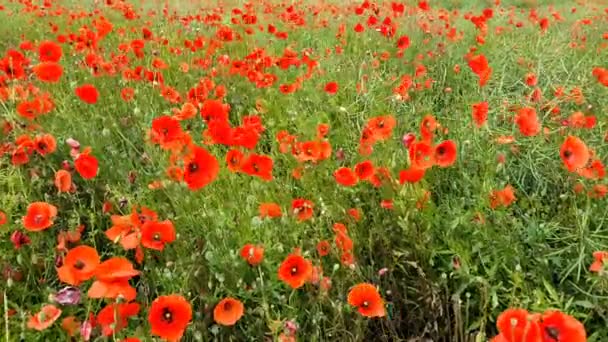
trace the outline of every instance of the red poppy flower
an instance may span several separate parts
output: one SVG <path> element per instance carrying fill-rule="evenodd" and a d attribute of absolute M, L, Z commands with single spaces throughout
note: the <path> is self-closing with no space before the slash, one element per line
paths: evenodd
<path fill-rule="evenodd" d="M 273 178 L 272 174 L 273 166 L 273 159 L 267 156 L 254 154 L 251 154 L 242 162 L 241 167 L 242 172 L 252 176 L 256 176 L 264 180 L 269 181 Z"/>
<path fill-rule="evenodd" d="M 28 329 L 34 329 L 40 331 L 44 330 L 51 326 L 60 316 L 63 311 L 53 305 L 46 305 L 42 307 L 41 311 L 34 315 L 30 316 L 27 325 Z"/>
<path fill-rule="evenodd" d="M 199 190 L 215 180 L 219 172 L 219 164 L 216 158 L 203 148 L 196 146 L 191 156 L 185 160 L 184 176 L 184 180 L 187 184 L 189 189 L 194 190 Z"/>
<path fill-rule="evenodd" d="M 356 308 L 360 314 L 366 317 L 382 317 L 386 315 L 384 301 L 374 285 L 366 283 L 362 283 L 354 286 L 349 292 L 347 298 L 348 303 Z"/>
<path fill-rule="evenodd" d="M 375 169 L 374 166 L 372 162 L 368 160 L 366 160 L 355 165 L 354 171 L 357 176 L 361 181 L 370 179 L 375 173 Z"/>
<path fill-rule="evenodd" d="M 54 83 L 58 82 L 62 76 L 63 70 L 62 66 L 55 62 L 41 62 L 41 63 L 33 67 L 34 73 L 38 79 L 43 82 Z"/>
<path fill-rule="evenodd" d="M 411 144 L 409 148 L 409 158 L 413 168 L 425 170 L 433 166 L 435 162 L 434 159 L 435 151 L 432 146 L 428 143 L 424 141 L 419 141 Z"/>
<path fill-rule="evenodd" d="M 59 280 L 73 286 L 79 286 L 82 282 L 92 278 L 100 262 L 100 258 L 95 248 L 86 245 L 82 245 L 77 247 L 70 249 L 64 258 L 62 267 L 57 268 L 57 272 Z"/>
<path fill-rule="evenodd" d="M 60 192 L 69 192 L 72 188 L 72 178 L 70 172 L 62 169 L 56 172 L 55 175 L 54 183 L 59 193 Z"/>
<path fill-rule="evenodd" d="M 338 89 L 338 84 L 335 82 L 330 82 L 326 84 L 324 89 L 327 94 L 333 95 L 337 93 Z"/>
<path fill-rule="evenodd" d="M 370 129 L 374 139 L 379 141 L 389 139 L 392 135 L 393 130 L 396 125 L 396 121 L 393 115 L 384 115 L 369 119 L 366 126 Z"/>
<path fill-rule="evenodd" d="M 316 248 L 319 255 L 319 256 L 323 257 L 329 254 L 331 247 L 329 241 L 325 240 L 321 240 L 317 245 Z"/>
<path fill-rule="evenodd" d="M 5 213 L 2 211 L 0 211 L 0 226 L 6 224 L 7 220 L 7 218 L 6 213 Z"/>
<path fill-rule="evenodd" d="M 214 321 L 219 324 L 225 326 L 232 326 L 243 316 L 244 312 L 244 306 L 242 302 L 236 299 L 229 297 L 220 301 L 215 307 L 213 313 Z"/>
<path fill-rule="evenodd" d="M 529 314 L 527 310 L 523 309 L 509 309 L 505 311 L 498 317 L 496 325 L 501 335 L 508 341 L 541 341 L 541 331 L 536 317 Z"/>
<path fill-rule="evenodd" d="M 112 303 L 107 305 L 99 311 L 95 322 L 101 326 L 102 334 L 105 336 L 110 336 L 119 332 L 128 325 L 128 318 L 137 315 L 140 309 L 140 305 L 136 303 Z"/>
<path fill-rule="evenodd" d="M 79 173 L 82 178 L 86 179 L 90 179 L 94 178 L 97 174 L 99 166 L 98 160 L 90 154 L 91 152 L 90 148 L 86 148 L 83 152 L 78 155 L 74 162 L 75 169 Z"/>
<path fill-rule="evenodd" d="M 585 143 L 580 139 L 574 136 L 568 136 L 562 145 L 560 149 L 560 155 L 562 160 L 568 171 L 573 172 L 580 170 L 586 166 L 590 158 L 590 153 Z"/>
<path fill-rule="evenodd" d="M 225 157 L 228 169 L 232 172 L 238 172 L 241 170 L 241 166 L 245 157 L 243 153 L 239 150 L 233 149 L 227 152 L 226 157 Z"/>
<path fill-rule="evenodd" d="M 167 340 L 179 340 L 182 336 L 189 323 L 192 318 L 192 311 L 190 303 L 183 297 L 179 295 L 173 294 L 172 295 L 160 296 L 153 301 L 150 308 L 148 319 L 151 326 L 151 334 Z"/>
<path fill-rule="evenodd" d="M 43 41 L 38 45 L 39 61 L 42 62 L 57 62 L 61 59 L 62 55 L 62 49 L 60 45 L 55 42 L 51 41 Z"/>
<path fill-rule="evenodd" d="M 295 289 L 299 288 L 309 281 L 312 273 L 312 263 L 308 260 L 301 256 L 296 254 L 290 254 L 281 264 L 278 270 L 278 275 L 279 279 Z"/>
<path fill-rule="evenodd" d="M 243 259 L 252 266 L 256 266 L 260 264 L 263 260 L 264 254 L 264 247 L 256 246 L 252 244 L 247 244 L 241 249 L 240 254 Z"/>
<path fill-rule="evenodd" d="M 592 272 L 601 272 L 604 268 L 605 264 L 608 260 L 608 251 L 597 251 L 593 253 L 594 262 L 591 265 L 589 269 Z"/>
<path fill-rule="evenodd" d="M 398 49 L 403 50 L 407 49 L 410 45 L 410 38 L 406 35 L 402 35 L 397 41 L 397 45 Z"/>
<path fill-rule="evenodd" d="M 175 229 L 172 222 L 167 220 L 161 222 L 155 221 L 149 221 L 144 224 L 141 229 L 141 243 L 143 247 L 156 250 L 162 251 L 167 243 L 170 243 L 174 241 L 176 237 Z"/>
<path fill-rule="evenodd" d="M 264 218 L 268 217 L 272 218 L 279 217 L 282 215 L 282 211 L 280 206 L 278 204 L 274 203 L 261 203 L 259 207 L 259 214 L 260 218 Z"/>
<path fill-rule="evenodd" d="M 154 119 L 152 122 L 152 129 L 150 135 L 152 142 L 160 145 L 164 149 L 169 149 L 172 145 L 181 141 L 183 134 L 181 126 L 178 120 L 174 119 L 171 117 L 166 115 Z"/>
<path fill-rule="evenodd" d="M 400 171 L 399 176 L 399 178 L 400 184 L 409 183 L 416 183 L 423 179 L 425 174 L 425 170 L 420 168 L 412 167 L 408 168 L 408 169 Z"/>
<path fill-rule="evenodd" d="M 586 342 L 587 338 L 585 329 L 582 323 L 571 316 L 559 311 L 550 310 L 544 313 L 541 319 L 541 327 L 543 335 L 543 341 L 550 342 L 559 342 L 563 341 L 572 342 Z"/>
<path fill-rule="evenodd" d="M 357 175 L 355 173 L 352 169 L 346 167 L 342 167 L 340 168 L 334 172 L 334 177 L 337 183 L 344 186 L 350 187 L 356 185 L 358 181 Z"/>
<path fill-rule="evenodd" d="M 96 269 L 95 272 L 96 281 L 93 282 L 87 294 L 89 298 L 106 298 L 111 299 L 121 297 L 128 301 L 135 299 L 137 290 L 129 285 L 129 279 L 140 274 L 140 272 L 134 269 L 132 263 L 127 259 L 123 257 L 113 257 L 101 263 Z"/>
<path fill-rule="evenodd" d="M 455 142 L 451 140 L 446 140 L 435 146 L 434 153 L 434 160 L 436 165 L 443 168 L 448 167 L 454 164 L 456 160 L 457 156 L 457 150 Z"/>
<path fill-rule="evenodd" d="M 314 205 L 311 200 L 299 199 L 294 199 L 292 202 L 292 211 L 297 217 L 299 221 L 304 221 L 312 218 Z"/>
<path fill-rule="evenodd" d="M 34 139 L 34 147 L 36 152 L 42 156 L 55 152 L 56 148 L 56 141 L 52 134 L 47 134 L 42 134 L 44 135 L 38 136 Z"/>
<path fill-rule="evenodd" d="M 473 104 L 472 108 L 473 108 L 472 114 L 473 120 L 476 126 L 479 127 L 483 126 L 486 122 L 488 117 L 488 111 L 489 107 L 487 102 L 482 102 L 474 104 Z"/>
<path fill-rule="evenodd" d="M 53 221 L 57 214 L 57 208 L 49 203 L 43 202 L 34 202 L 28 206 L 26 214 L 23 218 L 23 224 L 26 230 L 31 231 L 41 231 L 46 229 L 50 227 L 53 223 Z"/>
<path fill-rule="evenodd" d="M 511 185 L 507 185 L 506 187 L 500 190 L 493 190 L 490 195 L 490 208 L 494 209 L 501 206 L 506 207 L 510 206 L 514 202 L 516 201 L 515 190 Z"/>
<path fill-rule="evenodd" d="M 486 57 L 482 54 L 468 58 L 468 64 L 471 69 L 479 78 L 479 86 L 482 87 L 485 85 L 491 76 L 492 72 L 491 66 L 490 68 Z"/>
<path fill-rule="evenodd" d="M 203 102 L 200 112 L 201 117 L 207 122 L 214 121 L 228 121 L 228 114 L 230 109 L 229 105 L 223 103 L 219 100 L 208 99 Z"/>
<path fill-rule="evenodd" d="M 525 136 L 535 136 L 540 132 L 541 128 L 540 122 L 538 120 L 537 114 L 535 109 L 530 107 L 525 107 L 518 110 L 517 114 L 515 117 L 515 122 L 518 127 L 521 134 Z"/>
<path fill-rule="evenodd" d="M 75 88 L 75 94 L 84 102 L 90 104 L 94 104 L 98 101 L 99 94 L 97 90 L 94 85 L 90 84 L 86 84 Z"/>

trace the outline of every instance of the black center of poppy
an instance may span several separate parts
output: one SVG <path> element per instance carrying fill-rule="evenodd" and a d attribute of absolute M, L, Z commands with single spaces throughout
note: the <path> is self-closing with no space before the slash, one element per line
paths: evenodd
<path fill-rule="evenodd" d="M 158 233 L 158 232 L 153 235 L 153 240 L 158 241 L 160 241 L 161 238 L 160 233 Z"/>
<path fill-rule="evenodd" d="M 445 147 L 441 146 L 437 148 L 437 152 L 439 155 L 443 155 L 445 152 Z"/>
<path fill-rule="evenodd" d="M 368 301 L 364 301 L 362 304 L 363 309 L 364 308 L 367 308 L 369 306 L 369 302 Z"/>
<path fill-rule="evenodd" d="M 167 323 L 172 323 L 173 319 L 173 315 L 170 309 L 166 307 L 162 309 L 162 320 Z"/>
<path fill-rule="evenodd" d="M 565 158 L 570 158 L 572 155 L 572 151 L 568 150 L 565 150 L 563 154 Z"/>
<path fill-rule="evenodd" d="M 259 166 L 255 163 L 254 162 L 252 166 L 253 168 L 256 173 L 259 172 Z"/>
<path fill-rule="evenodd" d="M 162 128 L 161 131 L 164 136 L 168 135 L 169 130 L 166 128 Z"/>
<path fill-rule="evenodd" d="M 232 309 L 232 303 L 228 301 L 226 301 L 223 306 L 224 308 L 224 310 L 229 311 Z"/>
<path fill-rule="evenodd" d="M 86 266 L 84 262 L 80 260 L 77 260 L 74 264 L 74 266 L 73 267 L 78 270 L 82 270 Z"/>
<path fill-rule="evenodd" d="M 138 219 L 140 223 L 141 224 L 145 224 L 143 223 L 147 222 L 147 216 L 143 215 L 144 214 L 140 214 L 138 215 Z"/>
<path fill-rule="evenodd" d="M 41 151 L 45 151 L 47 148 L 47 144 L 44 142 L 38 142 L 37 147 L 38 145 L 38 147 Z"/>
<path fill-rule="evenodd" d="M 560 340 L 559 339 L 559 333 L 558 329 L 557 329 L 553 327 L 546 327 L 545 330 L 547 334 L 548 335 L 553 339 L 556 341 Z"/>
<path fill-rule="evenodd" d="M 293 275 L 297 274 L 298 271 L 297 266 L 296 268 L 295 266 L 291 268 L 291 275 Z"/>
<path fill-rule="evenodd" d="M 384 126 L 384 121 L 380 121 L 378 124 L 379 129 L 380 128 L 383 128 Z"/>
<path fill-rule="evenodd" d="M 198 168 L 198 164 L 194 163 L 189 163 L 187 167 L 189 172 L 193 173 L 197 171 L 199 167 Z"/>

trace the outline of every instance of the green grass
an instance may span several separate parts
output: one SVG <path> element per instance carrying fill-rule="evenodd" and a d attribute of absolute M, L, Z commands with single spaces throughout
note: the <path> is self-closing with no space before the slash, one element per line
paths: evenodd
<path fill-rule="evenodd" d="M 100 12 L 114 24 L 114 31 L 99 43 L 98 54 L 108 62 L 121 44 L 140 38 L 143 25 L 168 41 L 168 46 L 154 40 L 147 42 L 142 60 L 128 52 L 129 67 L 148 66 L 156 55 L 170 65 L 163 73 L 165 83 L 183 95 L 179 104 L 168 103 L 151 83 L 125 81 L 119 73 L 95 77 L 79 64 L 86 55 L 63 43 L 63 75 L 59 84 L 44 84 L 34 78 L 6 84 L 31 84 L 50 93 L 56 106 L 50 114 L 37 118 L 34 132 L 19 125 L 27 122 L 16 113 L 17 100 L 0 101 L 2 118 L 17 127 L 1 141 L 8 144 L 21 134 L 51 133 L 57 139 L 57 151 L 43 158 L 34 155 L 26 166 L 12 166 L 10 153 L 0 159 L 0 209 L 8 215 L 8 223 L 0 227 L 0 264 L 5 282 L 0 283 L 5 307 L 17 313 L 9 318 L 3 311 L 2 335 L 9 341 L 50 341 L 67 339 L 58 322 L 41 332 L 25 328 L 29 313 L 37 312 L 61 286 L 54 266 L 58 231 L 86 225 L 80 244 L 94 245 L 103 259 L 122 255 L 134 261 L 134 253 L 110 242 L 103 233 L 111 226 L 110 215 L 102 213 L 103 202 L 112 202 L 115 214 L 128 214 L 134 205 L 149 207 L 174 223 L 178 238 L 162 252 L 146 250 L 141 276 L 131 281 L 142 309 L 123 331 L 107 339 L 119 341 L 129 335 L 152 341 L 147 315 L 151 302 L 160 295 L 179 293 L 192 302 L 193 320 L 185 334 L 184 341 L 236 341 L 274 339 L 282 332 L 281 324 L 291 319 L 298 323 L 298 341 L 483 341 L 496 335 L 495 318 L 508 307 L 523 307 L 538 313 L 550 308 L 563 310 L 583 322 L 591 341 L 608 341 L 608 283 L 606 276 L 589 273 L 593 252 L 608 249 L 606 201 L 572 191 L 579 180 L 589 189 L 605 180 L 584 180 L 564 169 L 558 152 L 566 133 L 580 137 L 604 161 L 608 91 L 591 74 L 593 67 L 606 66 L 604 3 L 579 5 L 575 14 L 561 1 L 502 1 L 489 22 L 484 46 L 476 44 L 476 27 L 462 17 L 468 10 L 477 15 L 493 1 L 431 1 L 432 12 L 399 17 L 396 37 L 388 40 L 370 28 L 358 35 L 352 28 L 370 15 L 354 16 L 354 6 L 339 2 L 294 2 L 307 21 L 300 27 L 279 21 L 280 6 L 265 14 L 261 3 L 253 6 L 260 25 L 272 24 L 290 36 L 281 41 L 266 32 L 244 33 L 244 25 L 231 25 L 244 39 L 223 43 L 209 55 L 184 49 L 184 41 L 202 37 L 207 45 L 217 32 L 214 25 L 192 22 L 189 28 L 162 16 L 160 3 L 147 3 L 143 6 L 160 9 L 157 17 L 125 20 L 120 12 L 99 5 Z M 216 84 L 226 86 L 231 124 L 238 125 L 244 116 L 256 113 L 255 100 L 263 100 L 267 112 L 259 114 L 265 127 L 255 151 L 274 158 L 273 182 L 229 172 L 224 161 L 228 147 L 220 145 L 205 146 L 221 163 L 219 178 L 200 191 L 191 191 L 182 183 L 168 182 L 169 153 L 150 143 L 147 135 L 153 119 L 181 106 L 188 91 L 203 77 L 211 77 Z M 420 183 L 400 186 L 397 175 L 410 164 L 400 136 L 409 132 L 418 134 L 421 119 L 431 112 L 447 131 L 435 140 L 453 139 L 458 145 L 458 160 L 452 167 L 430 169 Z M 293 94 L 283 95 L 277 87 L 305 74 L 305 68 L 267 69 L 279 78 L 271 88 L 257 88 L 243 76 L 231 75 L 218 61 L 223 54 L 240 61 L 259 47 L 276 59 L 288 48 L 299 53 L 309 48 L 320 69 Z M 7 3 L 13 14 L 0 11 L 0 53 L 18 47 L 23 38 L 35 42 L 53 38 L 48 22 L 58 25 L 60 34 L 76 33 L 98 15 L 68 20 L 69 8 L 93 9 L 92 3 L 63 2 L 66 8 L 60 16 L 38 18 L 32 13 L 19 12 L 23 5 Z M 300 165 L 291 154 L 280 154 L 274 135 L 284 129 L 306 141 L 314 138 L 319 123 L 329 123 L 333 157 L 317 164 L 308 163 L 300 181 L 292 178 L 292 170 Z M 101 166 L 97 178 L 88 181 L 73 173 L 76 193 L 58 193 L 53 184 L 54 174 L 70 156 L 65 140 L 71 137 L 91 147 Z M 277 279 L 277 267 L 295 247 L 332 279 L 332 289 L 324 296 L 312 283 L 294 291 Z M 41 233 L 26 232 L 33 242 L 16 251 L 9 239 L 14 230 L 25 231 L 20 220 L 30 202 L 47 201 L 60 210 L 53 227 Z M 336 184 L 332 173 L 341 166 L 351 167 L 367 158 L 390 171 L 395 181 L 378 188 L 366 182 L 349 189 Z M 387 305 L 387 317 L 380 319 L 363 318 L 345 302 L 350 287 L 363 281 L 377 285 Z M 552 100 L 555 87 L 581 87 L 586 98 L 582 105 L 560 100 L 559 120 L 525 97 L 533 90 L 523 82 L 527 72 L 535 73 L 545 101 Z M 358 155 L 359 138 L 368 118 L 391 112 L 398 122 L 390 140 L 376 144 L 370 157 Z M 319 259 L 315 247 L 319 240 L 334 240 L 333 223 L 344 222 L 354 242 L 355 268 L 344 267 L 334 245 L 329 256 Z M 507 105 L 534 106 L 550 134 L 524 138 L 513 123 Z M 213 322 L 213 306 L 226 295 L 241 299 L 246 313 L 234 327 L 220 327 Z M 409 101 L 397 101 L 392 94 L 402 75 L 412 75 L 417 64 L 424 64 L 428 74 L 414 81 L 432 79 L 432 88 L 419 91 L 411 89 Z M 441 7 L 460 11 L 450 14 L 450 22 L 464 37 L 455 42 L 419 28 L 426 15 L 434 15 L 433 30 L 444 25 L 438 18 Z M 464 57 L 472 45 L 487 57 L 494 72 L 487 86 L 480 88 Z M 488 198 L 491 191 L 511 184 L 516 190 L 517 201 L 507 208 L 491 210 Z M 108 301 L 84 298 L 79 306 L 63 307 L 62 318 L 73 315 L 82 322 L 89 313 L 97 313 Z M 560 122 L 576 111 L 597 115 L 597 124 L 592 130 L 563 128 Z M 299 223 L 289 210 L 293 198 L 305 198 L 315 202 L 314 219 Z M 265 246 L 264 263 L 250 268 L 238 255 L 246 242 Z M 92 82 L 101 93 L 96 105 L 85 104 L 74 95 L 74 86 Z M 471 104 L 489 102 L 488 125 L 476 130 L 471 121 Z M 258 218 L 258 205 L 264 202 L 276 202 L 283 208 L 283 216 L 274 220 Z M 382 52 L 396 53 L 396 38 L 407 33 L 412 43 L 402 57 L 379 61 Z M 527 18 L 531 7 L 552 22 L 545 34 Z M 185 124 L 200 146 L 205 123 L 197 117 Z M 171 10 L 195 14 L 204 3 L 171 4 Z M 135 88 L 135 100 L 127 103 L 120 98 L 121 87 Z M 576 30 L 586 37 L 585 48 L 571 48 Z M 322 90 L 330 80 L 339 83 L 339 92 L 331 97 Z M 348 208 L 360 208 L 364 218 L 357 223 L 347 216 Z M 515 135 L 514 146 L 496 144 L 496 136 Z M 194 68 L 196 58 L 210 58 L 209 68 Z M 427 190 L 431 196 L 422 210 L 415 205 Z M 516 21 L 525 23 L 521 29 L 508 22 L 512 4 Z M 147 185 L 162 178 L 167 186 L 152 191 Z M 226 7 L 221 22 L 230 26 L 230 10 L 236 3 Z M 394 210 L 380 208 L 383 199 L 393 199 Z M 322 3 L 325 7 L 314 17 L 310 8 Z M 335 37 L 340 24 L 347 26 L 343 38 Z M 553 21 L 551 10 L 559 11 L 565 20 Z M 180 56 L 170 53 L 170 46 L 184 50 Z M 180 71 L 182 61 L 191 65 L 188 73 Z M 496 163 L 498 154 L 506 155 L 506 164 Z M 25 52 L 35 66 L 37 53 Z M 381 20 L 387 15 L 390 5 L 382 6 Z M 344 150 L 344 161 L 335 157 L 337 150 Z M 579 25 L 583 18 L 592 18 L 591 25 Z M 530 63 L 529 69 L 517 63 L 520 58 Z M 365 81 L 366 94 L 355 91 Z M 91 281 L 79 286 L 86 294 Z M 476 223 L 478 213 L 484 216 L 485 223 Z M 330 3 L 338 9 L 337 15 L 330 12 Z M 506 28 L 502 34 L 494 34 L 497 27 Z M 431 51 L 435 56 L 417 59 Z"/>

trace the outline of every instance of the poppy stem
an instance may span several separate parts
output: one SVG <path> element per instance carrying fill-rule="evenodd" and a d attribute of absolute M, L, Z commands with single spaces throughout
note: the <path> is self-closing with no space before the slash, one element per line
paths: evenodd
<path fill-rule="evenodd" d="M 270 321 L 268 313 L 268 306 L 267 304 L 265 291 L 263 278 L 263 274 L 260 266 L 257 266 L 258 271 L 260 280 L 260 289 L 262 293 L 262 297 L 263 305 L 264 316 L 268 323 Z"/>
<path fill-rule="evenodd" d="M 6 293 L 6 291 L 3 292 L 4 312 L 5 334 L 6 342 L 9 342 L 10 340 L 9 326 L 8 317 L 8 299 Z"/>

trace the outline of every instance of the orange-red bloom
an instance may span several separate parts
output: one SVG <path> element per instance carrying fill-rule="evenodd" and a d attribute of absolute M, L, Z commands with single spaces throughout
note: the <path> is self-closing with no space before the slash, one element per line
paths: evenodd
<path fill-rule="evenodd" d="M 57 272 L 59 280 L 73 286 L 79 286 L 82 282 L 92 278 L 96 270 L 100 263 L 100 258 L 95 248 L 85 245 L 81 245 L 69 250 L 64 259 L 61 267 L 57 268 Z"/>
<path fill-rule="evenodd" d="M 608 260 L 608 251 L 597 251 L 593 253 L 594 262 L 591 265 L 589 269 L 592 272 L 600 272 L 603 270 L 605 265 Z"/>
<path fill-rule="evenodd" d="M 150 308 L 148 318 L 151 328 L 151 334 L 167 340 L 179 340 L 182 336 L 189 323 L 192 318 L 192 311 L 190 303 L 183 297 L 179 295 L 173 294 L 172 295 L 160 296 L 153 301 Z"/>
<path fill-rule="evenodd" d="M 72 188 L 72 178 L 70 172 L 62 169 L 56 172 L 55 175 L 54 183 L 59 193 L 60 192 L 69 192 Z"/>
<path fill-rule="evenodd" d="M 151 249 L 162 251 L 167 243 L 171 243 L 175 240 L 176 236 L 175 229 L 172 222 L 167 220 L 161 222 L 155 221 L 148 221 L 142 226 L 141 231 L 141 242 L 142 246 Z"/>
<path fill-rule="evenodd" d="M 219 173 L 219 164 L 216 158 L 205 149 L 201 147 L 196 146 L 191 156 L 185 160 L 184 175 L 184 180 L 191 190 L 198 190 L 213 182 Z"/>
<path fill-rule="evenodd" d="M 34 315 L 30 316 L 27 325 L 29 329 L 34 329 L 40 331 L 44 330 L 51 326 L 60 316 L 63 311 L 53 305 L 46 305 L 42 307 L 41 311 Z"/>
<path fill-rule="evenodd" d="M 346 167 L 342 167 L 340 168 L 334 172 L 334 177 L 337 183 L 344 186 L 350 187 L 356 185 L 358 181 L 358 177 L 352 169 Z"/>
<path fill-rule="evenodd" d="M 274 203 L 261 203 L 258 210 L 260 218 L 267 218 L 265 217 L 274 218 L 279 217 L 282 215 L 282 211 L 280 206 L 278 204 Z"/>
<path fill-rule="evenodd" d="M 110 336 L 119 332 L 128 325 L 128 318 L 137 315 L 140 309 L 140 305 L 136 303 L 111 303 L 101 309 L 96 318 L 96 323 L 101 326 L 102 334 L 105 336 Z"/>
<path fill-rule="evenodd" d="M 264 247 L 258 246 L 251 244 L 247 244 L 243 246 L 240 252 L 240 256 L 248 263 L 252 266 L 256 266 L 260 264 L 263 260 L 264 254 Z"/>
<path fill-rule="evenodd" d="M 86 148 L 83 152 L 78 155 L 74 162 L 75 169 L 79 173 L 82 178 L 86 179 L 90 179 L 94 178 L 97 174 L 99 166 L 98 160 L 90 154 L 92 149 Z"/>
<path fill-rule="evenodd" d="M 514 188 L 510 185 L 507 185 L 506 187 L 500 190 L 493 190 L 490 195 L 490 208 L 494 209 L 501 206 L 506 207 L 510 206 L 516 199 L 515 192 Z"/>
<path fill-rule="evenodd" d="M 140 274 L 140 272 L 134 269 L 130 261 L 122 257 L 112 257 L 99 265 L 95 271 L 95 275 L 96 279 L 88 290 L 88 298 L 106 298 L 111 299 L 121 297 L 127 301 L 135 300 L 137 290 L 129 285 L 129 279 Z"/>
<path fill-rule="evenodd" d="M 43 82 L 54 83 L 59 81 L 63 73 L 63 69 L 61 65 L 57 63 L 53 62 L 41 62 L 41 63 L 33 67 L 34 73 L 38 79 Z"/>
<path fill-rule="evenodd" d="M 456 160 L 457 156 L 457 150 L 455 142 L 451 140 L 446 140 L 435 146 L 434 151 L 434 160 L 436 165 L 443 168 L 448 167 L 454 164 Z"/>
<path fill-rule="evenodd" d="M 290 254 L 281 264 L 278 270 L 278 278 L 294 289 L 301 287 L 307 282 L 308 282 L 312 274 L 312 263 L 308 260 L 301 256 L 296 254 Z"/>
<path fill-rule="evenodd" d="M 354 286 L 349 292 L 347 298 L 348 303 L 356 308 L 360 314 L 366 317 L 381 317 L 385 316 L 385 308 L 384 301 L 374 285 L 367 283 L 362 283 Z"/>
<path fill-rule="evenodd" d="M 304 221 L 312 218 L 314 205 L 312 201 L 303 199 L 294 199 L 292 202 L 292 210 L 293 214 L 297 216 L 298 221 Z"/>
<path fill-rule="evenodd" d="M 23 224 L 26 230 L 31 231 L 41 231 L 46 229 L 53 225 L 53 221 L 57 214 L 57 208 L 49 203 L 43 202 L 34 202 L 28 206 L 26 214 L 23 218 Z"/>
<path fill-rule="evenodd" d="M 590 158 L 590 153 L 585 143 L 580 139 L 576 137 L 572 136 L 568 136 L 562 145 L 560 149 L 560 155 L 562 160 L 568 171 L 573 172 L 580 170 L 586 166 Z"/>
<path fill-rule="evenodd" d="M 213 313 L 214 321 L 220 325 L 229 326 L 233 325 L 243 316 L 244 312 L 244 306 L 242 302 L 236 299 L 229 297 L 220 301 L 215 307 Z"/>

